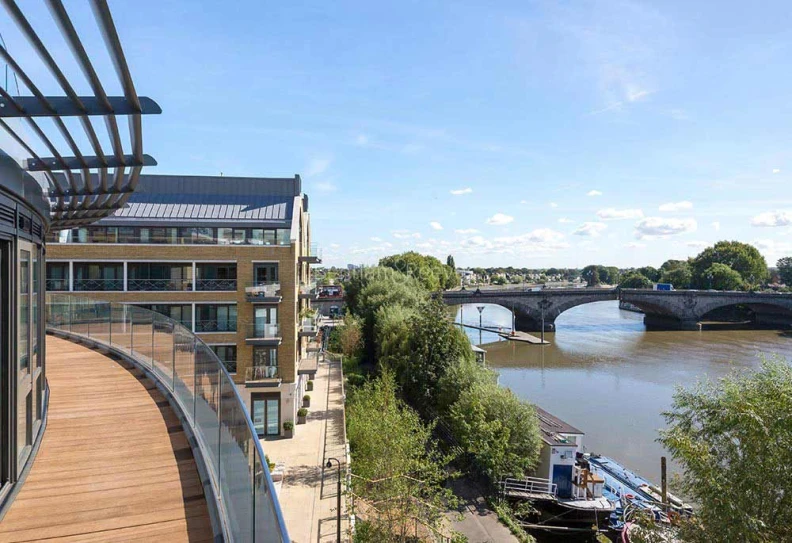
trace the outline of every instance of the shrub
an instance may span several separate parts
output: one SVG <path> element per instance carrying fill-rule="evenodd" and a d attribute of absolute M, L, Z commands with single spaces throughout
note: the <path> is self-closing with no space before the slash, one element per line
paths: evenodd
<path fill-rule="evenodd" d="M 300 408 L 297 413 L 299 417 L 306 417 L 308 414 L 308 409 L 306 408 Z"/>
<path fill-rule="evenodd" d="M 284 430 L 288 431 L 292 431 L 294 427 L 294 423 L 291 421 L 285 421 L 283 424 L 283 426 Z"/>
<path fill-rule="evenodd" d="M 305 394 L 303 397 L 303 401 L 310 401 L 311 397 L 309 394 Z"/>

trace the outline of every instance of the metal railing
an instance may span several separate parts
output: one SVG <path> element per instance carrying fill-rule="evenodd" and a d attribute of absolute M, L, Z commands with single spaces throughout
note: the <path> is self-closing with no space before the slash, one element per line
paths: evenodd
<path fill-rule="evenodd" d="M 192 291 L 192 279 L 153 279 L 127 278 L 127 291 Z"/>
<path fill-rule="evenodd" d="M 69 291 L 69 279 L 60 279 L 46 278 L 46 291 Z"/>
<path fill-rule="evenodd" d="M 266 339 L 277 339 L 281 337 L 279 324 L 275 323 L 270 324 L 268 323 L 254 323 L 245 325 L 245 338 Z"/>
<path fill-rule="evenodd" d="M 264 298 L 275 298 L 281 296 L 281 283 L 277 281 L 270 282 L 258 281 L 246 285 L 245 290 L 246 295 L 249 299 Z"/>
<path fill-rule="evenodd" d="M 110 302 L 81 299 L 69 295 L 49 294 L 46 309 L 48 330 L 72 337 L 83 337 L 127 356 L 141 366 L 168 391 L 183 416 L 183 424 L 189 428 L 201 453 L 216 502 L 224 539 L 229 542 L 290 542 L 262 447 L 247 410 L 230 375 L 218 357 L 203 341 L 177 322 L 160 314 L 134 306 Z"/>
<path fill-rule="evenodd" d="M 256 366 L 254 367 L 247 367 L 245 375 L 245 380 L 248 382 L 276 379 L 280 378 L 279 372 L 277 366 Z"/>
<path fill-rule="evenodd" d="M 194 329 L 196 333 L 216 333 L 237 332 L 237 322 L 236 318 L 228 318 L 225 319 L 196 320 L 195 323 Z"/>
<path fill-rule="evenodd" d="M 300 294 L 307 295 L 312 294 L 316 294 L 316 282 L 311 282 L 307 283 L 301 283 L 299 289 Z"/>
<path fill-rule="evenodd" d="M 322 249 L 316 244 L 310 244 L 305 247 L 305 254 L 302 256 L 309 257 L 313 257 L 317 258 L 321 260 L 322 256 Z"/>
<path fill-rule="evenodd" d="M 513 478 L 504 478 L 501 482 L 501 488 L 504 493 L 547 494 L 555 496 L 557 493 L 557 485 L 547 479 L 532 477 L 526 477 L 521 479 Z"/>
<path fill-rule="evenodd" d="M 124 283 L 123 279 L 73 279 L 73 291 L 124 291 Z"/>
<path fill-rule="evenodd" d="M 237 279 L 198 279 L 196 282 L 196 291 L 237 291 Z"/>

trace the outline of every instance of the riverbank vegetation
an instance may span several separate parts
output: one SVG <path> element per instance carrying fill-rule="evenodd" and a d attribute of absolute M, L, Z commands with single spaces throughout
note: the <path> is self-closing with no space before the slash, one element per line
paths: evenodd
<path fill-rule="evenodd" d="M 431 298 L 427 282 L 388 266 L 359 269 L 345 285 L 348 314 L 344 325 L 331 335 L 331 348 L 341 350 L 351 362 L 344 364 L 350 385 L 350 399 L 347 412 L 350 444 L 355 474 L 367 480 L 389 479 L 399 474 L 422 482 L 420 491 L 428 494 L 415 497 L 424 501 L 425 496 L 442 501 L 450 496 L 441 491 L 440 477 L 430 467 L 454 461 L 454 469 L 462 473 L 483 476 L 496 483 L 504 475 L 524 476 L 530 473 L 537 464 L 541 443 L 535 409 L 509 390 L 498 386 L 495 373 L 478 363 L 465 334 L 452 323 L 448 309 L 441 302 Z M 392 434 L 402 433 L 412 427 L 411 446 L 418 448 L 422 455 L 418 458 L 402 447 L 404 442 L 390 443 Z M 437 526 L 438 520 L 424 510 L 403 511 L 419 518 L 429 526 Z M 379 501 L 383 499 L 369 484 L 356 488 L 366 500 Z M 383 261 L 391 263 L 400 259 L 392 257 Z"/>

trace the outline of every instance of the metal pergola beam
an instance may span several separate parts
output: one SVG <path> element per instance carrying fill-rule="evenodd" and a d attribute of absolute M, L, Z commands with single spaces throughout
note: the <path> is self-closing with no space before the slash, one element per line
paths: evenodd
<path fill-rule="evenodd" d="M 127 102 L 125 97 L 107 97 L 110 109 L 105 106 L 99 98 L 90 96 L 79 96 L 83 109 L 78 108 L 69 98 L 48 96 L 44 98 L 52 108 L 51 110 L 41 102 L 39 98 L 27 96 L 13 97 L 13 102 L 5 97 L 0 99 L 0 117 L 4 118 L 27 117 L 49 117 L 56 115 L 60 117 L 79 116 L 104 116 L 142 114 L 161 114 L 161 109 L 152 99 L 145 97 L 139 97 L 142 111 L 138 112 Z"/>
<path fill-rule="evenodd" d="M 123 155 L 122 160 L 112 157 L 98 157 L 94 156 L 72 157 L 62 157 L 62 163 L 56 158 L 45 157 L 28 159 L 24 161 L 23 166 L 27 171 L 49 171 L 78 169 L 83 167 L 92 168 L 114 168 L 122 166 L 130 167 L 139 166 L 153 166 L 157 164 L 156 160 L 149 155 L 143 153 L 142 160 L 132 155 Z M 101 194 L 101 192 L 96 192 L 96 194 Z"/>

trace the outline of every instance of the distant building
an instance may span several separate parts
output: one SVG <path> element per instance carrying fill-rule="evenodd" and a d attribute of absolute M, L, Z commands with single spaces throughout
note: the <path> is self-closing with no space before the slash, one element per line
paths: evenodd
<path fill-rule="evenodd" d="M 54 233 L 49 240 L 46 277 L 48 291 L 68 291 L 87 298 L 144 307 L 173 318 L 198 335 L 225 363 L 250 411 L 257 432 L 261 435 L 280 435 L 284 421 L 294 421 L 308 376 L 316 371 L 318 322 L 310 301 L 317 296 L 311 278 L 311 265 L 322 261 L 312 246 L 307 196 L 302 193 L 301 178 L 261 178 L 143 175 L 127 206 L 94 224 Z"/>

